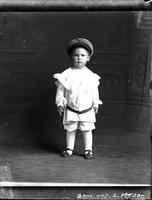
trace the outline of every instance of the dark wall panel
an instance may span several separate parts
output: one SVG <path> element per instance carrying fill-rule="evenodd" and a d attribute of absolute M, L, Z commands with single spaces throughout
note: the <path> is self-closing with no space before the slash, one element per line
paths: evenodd
<path fill-rule="evenodd" d="M 41 137 L 43 132 L 48 132 L 51 136 L 51 133 L 56 132 L 56 137 L 62 129 L 62 119 L 57 115 L 55 104 L 55 95 L 56 89 L 52 75 L 57 72 L 61 72 L 66 68 L 70 66 L 70 61 L 65 51 L 65 47 L 70 40 L 76 37 L 83 37 L 87 38 L 94 44 L 95 50 L 94 56 L 88 65 L 90 69 L 97 73 L 101 76 L 101 84 L 99 88 L 101 97 L 104 103 L 98 115 L 97 127 L 104 125 L 109 126 L 109 122 L 119 123 L 126 120 L 127 86 L 129 63 L 129 30 L 130 24 L 133 18 L 133 13 L 129 12 L 52 12 L 26 12 L 10 13 L 5 12 L 0 14 L 0 75 L 1 79 L 0 88 L 0 103 L 1 117 L 2 121 L 7 121 L 10 126 L 22 127 L 24 130 L 28 129 L 32 132 L 30 136 L 34 138 L 37 133 Z"/>

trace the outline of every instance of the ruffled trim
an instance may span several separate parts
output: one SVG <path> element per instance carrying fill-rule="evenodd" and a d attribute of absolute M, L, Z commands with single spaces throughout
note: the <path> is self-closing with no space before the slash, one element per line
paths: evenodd
<path fill-rule="evenodd" d="M 96 85 L 94 86 L 99 86 L 100 82 L 99 80 L 101 79 L 100 76 L 94 73 L 93 75 L 92 84 Z"/>
<path fill-rule="evenodd" d="M 54 78 L 58 80 L 55 83 L 57 87 L 60 83 L 61 84 L 67 89 L 70 90 L 71 86 L 70 88 L 71 83 L 68 80 L 69 74 L 70 76 L 71 68 L 68 68 L 68 69 L 61 73 L 57 73 L 53 75 L 53 79 Z M 100 82 L 99 83 L 100 77 L 100 76 L 95 73 L 94 73 L 89 69 L 86 66 L 86 77 L 83 78 L 86 79 L 84 78 L 90 79 L 91 83 L 92 84 L 96 86 L 99 86 Z"/>
<path fill-rule="evenodd" d="M 62 73 L 57 73 L 53 75 L 53 78 L 57 79 L 57 80 L 55 83 L 57 87 L 59 84 L 62 84 L 65 88 L 69 90 L 70 89 L 70 85 L 68 83 L 67 78 L 64 77 Z"/>
<path fill-rule="evenodd" d="M 75 102 L 76 97 L 77 99 L 77 94 L 72 85 L 71 73 L 71 71 L 73 69 L 69 68 L 68 69 L 61 73 L 57 73 L 53 75 L 53 79 L 54 77 L 56 80 L 55 85 L 56 83 L 56 86 L 62 85 L 64 88 L 72 92 L 70 96 L 71 100 L 71 102 Z M 100 76 L 95 73 L 93 73 L 90 69 L 86 68 L 86 76 L 84 76 L 82 87 L 83 88 L 91 87 L 95 88 L 99 86 L 100 82 L 99 83 L 100 77 Z M 57 106 L 58 104 L 67 105 L 67 101 L 65 97 L 58 97 L 56 100 Z M 95 98 L 94 101 L 94 105 L 100 105 L 104 103 L 99 99 L 99 98 Z M 89 79 L 89 84 L 88 82 Z"/>

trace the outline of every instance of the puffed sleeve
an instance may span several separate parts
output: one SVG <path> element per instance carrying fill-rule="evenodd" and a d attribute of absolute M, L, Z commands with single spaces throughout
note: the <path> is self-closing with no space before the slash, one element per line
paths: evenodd
<path fill-rule="evenodd" d="M 71 70 L 70 69 L 69 67 L 68 69 L 64 71 L 61 73 L 57 73 L 53 75 L 53 79 L 54 77 L 57 81 L 56 82 L 57 86 L 58 84 L 62 84 L 64 87 L 65 88 L 68 90 L 70 89 L 70 85 L 68 79 L 69 74 Z"/>
<path fill-rule="evenodd" d="M 99 91 L 98 87 L 100 83 L 99 80 L 100 80 L 100 76 L 99 76 L 96 74 L 94 74 L 92 87 L 93 91 L 92 89 L 93 95 L 93 105 L 94 107 L 98 107 L 100 105 L 104 103 L 99 99 Z"/>
<path fill-rule="evenodd" d="M 65 95 L 65 91 L 63 85 L 62 84 L 58 84 L 57 89 L 56 96 L 56 100 L 55 101 L 57 106 L 66 106 L 67 105 L 67 101 L 64 95 Z"/>
<path fill-rule="evenodd" d="M 56 80 L 55 85 L 56 83 L 57 88 L 56 97 L 56 105 L 59 106 L 65 106 L 67 105 L 67 101 L 65 93 L 65 91 L 68 87 L 66 79 L 68 70 L 65 71 L 61 73 L 57 73 L 53 75 L 53 78 L 57 79 Z"/>

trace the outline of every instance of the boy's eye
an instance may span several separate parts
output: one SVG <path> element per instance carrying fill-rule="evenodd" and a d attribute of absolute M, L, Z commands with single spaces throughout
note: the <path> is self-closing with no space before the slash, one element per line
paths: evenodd
<path fill-rule="evenodd" d="M 76 57 L 81 56 L 82 56 L 82 57 L 86 55 L 82 54 L 81 55 L 79 54 L 74 54 L 74 56 L 78 56 Z"/>

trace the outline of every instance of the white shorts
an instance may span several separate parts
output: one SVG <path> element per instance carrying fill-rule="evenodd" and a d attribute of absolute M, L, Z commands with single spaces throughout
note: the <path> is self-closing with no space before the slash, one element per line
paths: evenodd
<path fill-rule="evenodd" d="M 74 131 L 78 129 L 82 131 L 87 131 L 95 129 L 95 123 L 93 122 L 86 122 L 76 121 L 72 121 L 66 124 L 64 124 L 64 129 L 70 132 Z"/>

